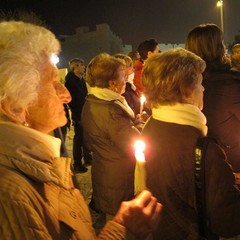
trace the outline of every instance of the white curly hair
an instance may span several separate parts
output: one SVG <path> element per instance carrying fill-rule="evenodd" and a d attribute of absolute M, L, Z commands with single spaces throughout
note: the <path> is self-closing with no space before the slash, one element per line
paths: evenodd
<path fill-rule="evenodd" d="M 4 118 L 6 114 L 3 107 L 3 103 L 8 104 L 8 106 L 12 106 L 20 111 L 26 111 L 29 106 L 37 100 L 37 89 L 39 84 L 41 73 L 41 66 L 50 58 L 52 54 L 58 54 L 60 50 L 60 44 L 53 33 L 47 29 L 43 27 L 20 21 L 4 21 L 0 23 L 0 118 Z"/>

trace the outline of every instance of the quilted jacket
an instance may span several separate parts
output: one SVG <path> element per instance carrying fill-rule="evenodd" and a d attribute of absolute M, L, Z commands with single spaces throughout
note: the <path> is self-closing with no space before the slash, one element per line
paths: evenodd
<path fill-rule="evenodd" d="M 1 239 L 8 240 L 13 240 L 17 239 L 22 240 L 40 240 L 57 239 L 55 240 L 70 239 L 74 240 L 81 239 L 89 240 L 92 239 L 124 239 L 125 233 L 125 228 L 112 221 L 107 224 L 98 237 L 96 237 L 95 232 L 92 226 L 91 217 L 87 206 L 80 192 L 72 186 L 72 174 L 70 170 L 70 158 L 58 158 L 60 148 L 59 144 L 52 143 L 59 140 L 51 136 L 12 123 L 0 122 L 0 226 L 0 233 Z"/>

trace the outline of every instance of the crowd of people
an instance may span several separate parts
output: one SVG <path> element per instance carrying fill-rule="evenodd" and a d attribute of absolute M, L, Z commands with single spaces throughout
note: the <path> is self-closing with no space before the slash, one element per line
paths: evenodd
<path fill-rule="evenodd" d="M 44 27 L 25 22 L 12 20 L 0 22 L 0 234 L 3 239 L 103 239 L 116 240 L 125 239 L 188 240 L 207 239 L 211 240 L 235 237 L 240 234 L 240 191 L 239 187 L 240 161 L 240 105 L 240 44 L 233 45 L 231 54 L 227 53 L 221 29 L 216 24 L 201 24 L 190 30 L 186 37 L 185 48 L 172 49 L 160 52 L 158 40 L 151 38 L 140 43 L 137 50 L 128 54 L 118 53 L 111 55 L 107 53 L 99 53 L 85 66 L 84 60 L 78 57 L 69 60 L 69 67 L 64 86 L 59 80 L 57 66 L 51 59 L 60 52 L 60 43 L 52 32 Z M 87 171 L 86 165 L 91 165 L 92 190 L 92 199 L 90 207 L 106 216 L 106 223 L 99 234 L 95 232 L 88 206 L 79 189 L 75 188 L 73 176 L 77 173 L 83 173 Z M 146 143 L 145 156 L 146 188 L 139 193 L 134 192 L 136 166 L 133 145 L 138 138 Z M 74 125 L 73 160 L 66 154 L 62 153 L 66 131 L 61 140 L 61 128 L 66 130 L 69 125 Z M 140 99 L 143 94 L 146 98 L 146 104 L 141 103 Z M 204 148 L 199 147 L 199 142 L 204 144 Z"/>

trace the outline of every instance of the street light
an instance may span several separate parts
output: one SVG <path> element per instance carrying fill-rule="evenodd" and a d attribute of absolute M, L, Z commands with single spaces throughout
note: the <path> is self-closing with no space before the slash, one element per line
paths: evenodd
<path fill-rule="evenodd" d="M 221 28 L 222 32 L 224 32 L 224 28 L 223 13 L 223 0 L 219 0 L 218 2 L 217 0 L 217 7 L 221 8 L 220 9 L 220 13 L 221 23 Z"/>

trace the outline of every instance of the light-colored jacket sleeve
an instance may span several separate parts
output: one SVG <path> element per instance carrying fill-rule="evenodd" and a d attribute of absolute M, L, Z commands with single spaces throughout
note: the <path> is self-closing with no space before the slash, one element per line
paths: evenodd
<path fill-rule="evenodd" d="M 0 219 L 1 226 L 0 227 L 0 233 L 1 239 L 8 240 L 13 240 L 11 239 L 20 240 L 48 240 L 52 239 L 48 232 L 44 224 L 37 213 L 33 207 L 28 204 L 21 201 L 17 201 L 10 199 L 5 199 L 4 201 L 0 201 L 0 215 L 3 219 Z"/>
<path fill-rule="evenodd" d="M 102 230 L 97 237 L 97 239 L 102 240 L 121 240 L 126 239 L 126 228 L 117 223 L 113 221 L 108 221 Z"/>

